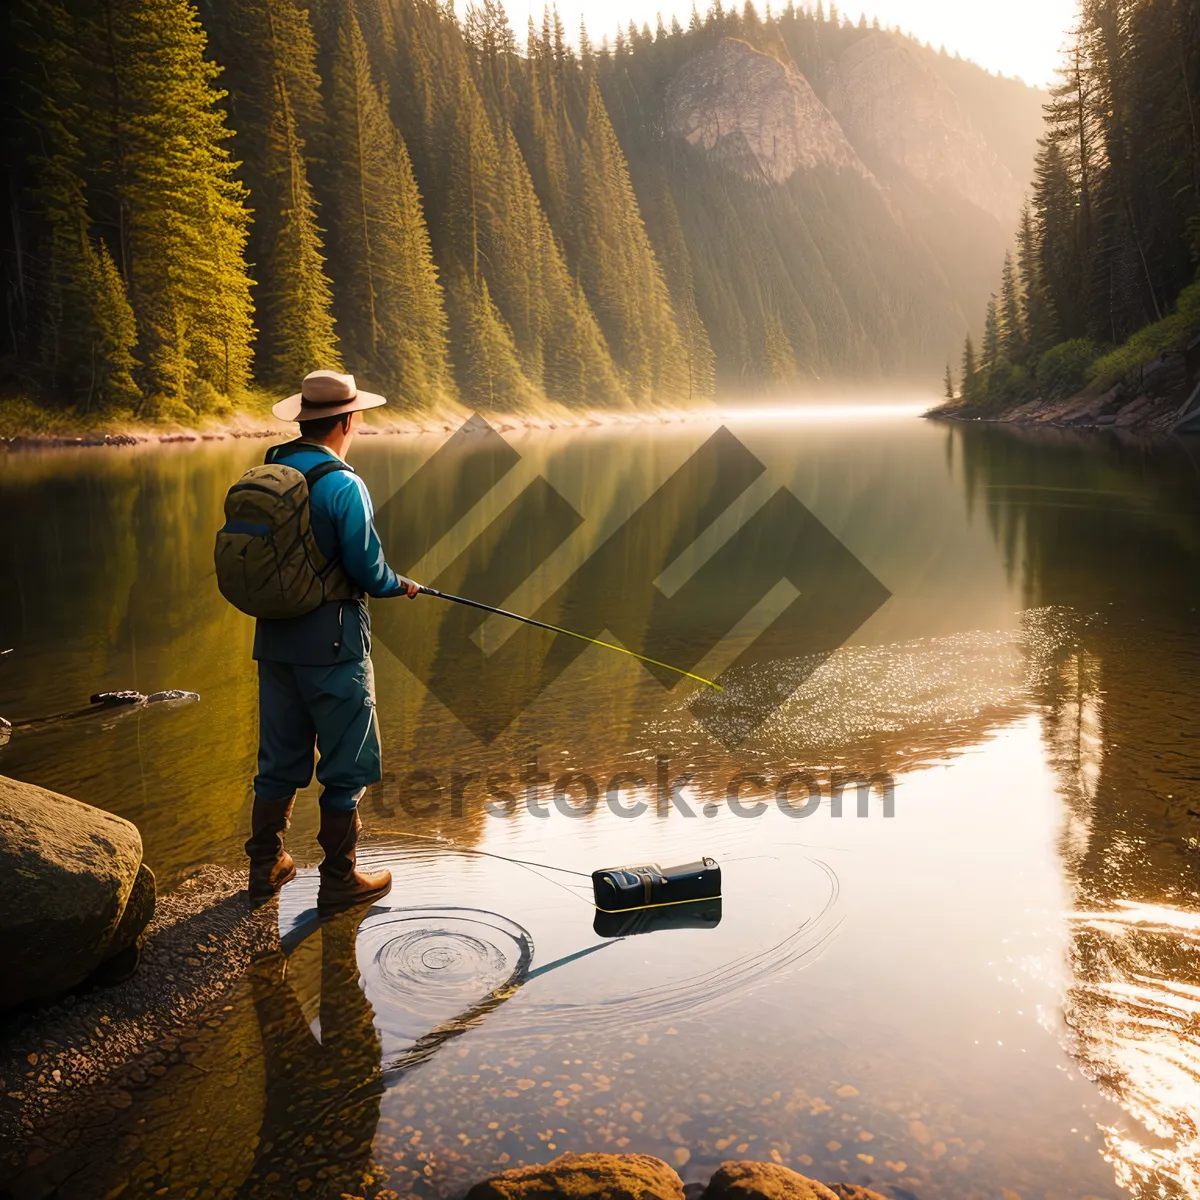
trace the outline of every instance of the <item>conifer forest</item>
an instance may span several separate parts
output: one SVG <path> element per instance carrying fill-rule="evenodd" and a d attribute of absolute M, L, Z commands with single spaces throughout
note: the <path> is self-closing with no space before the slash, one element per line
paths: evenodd
<path fill-rule="evenodd" d="M 1195 280 L 1200 253 L 1200 7 L 1191 0 L 1083 0 L 1048 104 L 1028 196 L 996 289 L 986 303 L 980 338 L 966 337 L 960 361 L 946 367 L 945 393 L 971 407 L 998 409 L 1035 395 L 1056 401 L 1088 387 L 1098 390 L 1113 386 L 1165 349 L 1200 330 L 1200 287 Z"/>
<path fill-rule="evenodd" d="M 2 385 L 52 409 L 178 421 L 225 410 L 255 388 L 279 395 L 315 366 L 343 366 L 403 411 L 422 412 L 447 399 L 494 411 L 522 411 L 547 401 L 574 409 L 681 404 L 711 396 L 930 378 L 982 308 L 1019 207 L 888 159 L 889 132 L 853 124 L 855 97 L 837 67 L 866 48 L 893 54 L 938 97 L 1006 180 L 1029 175 L 1042 93 L 889 31 L 826 10 L 723 8 L 593 41 L 585 28 L 568 34 L 553 9 L 518 37 L 497 0 L 460 10 L 423 0 L 15 0 L 7 15 L 4 140 L 10 171 L 2 245 L 6 295 Z M 691 110 L 684 75 L 722 52 L 739 54 L 818 123 L 790 130 L 791 154 L 720 134 L 722 98 L 715 99 L 716 140 L 679 130 Z M 1109 256 L 1111 280 L 1130 291 L 1118 317 L 1122 327 L 1179 288 L 1178 270 L 1139 292 L 1130 236 Z M 1054 189 L 1081 169 L 1076 149 L 1055 134 L 1039 162 L 1038 221 Z M 1131 231 L 1125 200 L 1095 168 L 1097 244 Z M 1181 238 L 1188 200 L 1170 199 L 1151 225 L 1136 226 L 1148 255 L 1162 254 L 1158 239 Z M 1088 154 L 1101 154 L 1092 93 L 1088 92 Z M 1066 334 L 1096 316 L 1053 309 Z M 1179 91 L 1176 141 L 1192 128 Z M 1046 250 L 1077 262 L 1078 245 Z M 1055 99 L 1065 129 L 1072 98 Z M 825 105 L 854 133 L 852 146 Z M 1073 295 L 1074 276 L 1053 285 Z M 1161 53 L 1182 52 L 1172 36 Z"/>

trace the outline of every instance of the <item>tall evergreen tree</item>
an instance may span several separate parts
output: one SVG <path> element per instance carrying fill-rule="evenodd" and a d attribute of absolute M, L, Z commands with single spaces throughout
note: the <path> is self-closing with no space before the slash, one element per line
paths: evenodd
<path fill-rule="evenodd" d="M 258 300 L 262 323 L 258 375 L 262 380 L 282 386 L 319 367 L 337 368 L 339 361 L 332 309 L 332 290 L 324 268 L 323 239 L 316 220 L 316 207 L 309 181 L 295 115 L 287 102 L 286 85 L 278 80 L 278 102 L 268 127 L 272 168 L 269 175 L 265 174 L 256 200 L 262 216 L 262 236 L 256 239 L 262 246 Z"/>
<path fill-rule="evenodd" d="M 1055 332 L 1064 337 L 1078 337 L 1086 333 L 1087 313 L 1085 279 L 1087 252 L 1084 234 L 1084 211 L 1079 201 L 1078 185 L 1072 177 L 1059 140 L 1047 139 L 1040 148 L 1035 165 L 1034 197 L 1039 263 L 1049 306 L 1055 317 Z"/>
<path fill-rule="evenodd" d="M 597 85 L 593 80 L 588 95 L 584 131 L 577 169 L 569 229 L 573 263 L 626 383 L 629 395 L 645 399 L 685 397 L 690 390 L 686 354 L 659 264 L 648 240 L 623 153 L 610 123 Z"/>
<path fill-rule="evenodd" d="M 256 298 L 260 332 L 256 350 L 256 376 L 264 383 L 285 387 L 314 368 L 339 366 L 323 243 L 311 177 L 319 162 L 318 149 L 325 133 L 314 37 L 306 14 L 291 0 L 227 0 L 228 6 L 212 24 L 219 32 L 213 41 L 226 70 L 231 117 L 238 127 L 235 149 L 254 214 L 247 251 L 257 274 Z"/>
<path fill-rule="evenodd" d="M 175 402 L 200 401 L 205 386 L 227 396 L 245 385 L 250 375 L 253 335 L 251 285 L 244 258 L 248 222 L 244 187 L 233 178 L 234 167 L 225 144 L 230 135 L 218 105 L 223 93 L 214 85 L 220 69 L 205 57 L 206 37 L 189 0 L 112 0 L 116 50 L 115 72 L 121 106 L 116 116 L 126 160 L 122 191 L 129 216 L 130 297 L 138 328 L 143 389 L 149 397 Z"/>
<path fill-rule="evenodd" d="M 1018 234 L 1018 268 L 1015 281 L 1007 262 L 998 314 L 987 323 L 997 329 L 997 352 L 1009 358 L 1035 360 L 1060 338 L 1120 343 L 1143 325 L 1161 318 L 1195 274 L 1196 231 L 1200 228 L 1200 129 L 1195 98 L 1200 94 L 1200 14 L 1195 5 L 1168 0 L 1083 0 L 1058 84 L 1046 109 L 1046 132 L 1036 157 L 1032 202 L 1023 214 Z M 1011 338 L 1014 292 L 1024 324 L 1024 347 Z M 985 362 L 990 356 L 985 334 Z"/>
<path fill-rule="evenodd" d="M 1000 302 L 998 314 L 999 324 L 999 348 L 1001 356 L 1009 362 L 1019 364 L 1026 359 L 1026 342 L 1021 297 L 1016 269 L 1010 253 L 1006 253 L 1002 272 Z"/>
<path fill-rule="evenodd" d="M 34 155 L 36 190 L 44 232 L 39 302 L 40 358 L 51 392 L 89 414 L 95 407 L 135 407 L 142 398 L 133 378 L 136 328 L 123 281 L 105 243 L 93 239 L 83 173 L 85 156 L 76 130 L 86 125 L 84 104 L 77 79 L 80 70 L 76 26 L 66 9 L 53 3 L 19 13 L 18 21 L 39 66 L 37 87 L 22 99 L 36 125 L 38 153 Z"/>
<path fill-rule="evenodd" d="M 964 343 L 961 366 L 962 394 L 964 398 L 969 398 L 974 390 L 977 373 L 977 368 L 974 345 L 968 333 Z"/>
<path fill-rule="evenodd" d="M 1040 245 L 1031 207 L 1028 201 L 1023 206 L 1017 238 L 1018 242 L 1017 266 L 1026 341 L 1026 354 L 1034 361 L 1056 340 L 1054 314 L 1045 288 Z"/>
<path fill-rule="evenodd" d="M 999 362 L 1001 355 L 1001 334 L 997 300 L 994 293 L 989 300 L 986 313 L 981 360 L 982 366 L 989 368 L 994 367 Z"/>
<path fill-rule="evenodd" d="M 446 327 L 442 298 L 421 204 L 404 141 L 391 122 L 373 81 L 366 45 L 353 12 L 346 14 L 339 32 L 329 102 L 331 141 L 339 150 L 336 170 L 331 170 L 329 187 L 334 253 L 331 262 L 336 285 L 335 302 L 345 359 L 349 368 L 411 407 L 437 400 L 447 386 Z"/>

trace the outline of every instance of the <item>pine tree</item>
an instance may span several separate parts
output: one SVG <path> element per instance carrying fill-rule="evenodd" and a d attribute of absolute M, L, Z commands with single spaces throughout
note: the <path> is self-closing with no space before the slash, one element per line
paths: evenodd
<path fill-rule="evenodd" d="M 213 23 L 221 32 L 215 40 L 225 68 L 232 110 L 240 126 L 234 148 L 242 160 L 240 171 L 255 213 L 247 250 L 257 270 L 256 298 L 260 330 L 256 353 L 256 376 L 265 383 L 286 388 L 315 367 L 339 367 L 332 313 L 332 299 L 311 176 L 319 162 L 318 147 L 326 131 L 316 68 L 316 46 L 306 13 L 296 8 L 293 0 L 231 0 L 226 20 Z"/>
<path fill-rule="evenodd" d="M 970 399 L 974 391 L 977 374 L 977 367 L 973 342 L 969 334 L 965 340 L 961 363 L 962 379 L 962 395 L 964 399 Z"/>
<path fill-rule="evenodd" d="M 1015 268 L 1011 254 L 1006 252 L 1002 273 L 1000 302 L 998 315 L 999 323 L 999 349 L 1001 357 L 1011 363 L 1022 364 L 1026 356 L 1026 339 L 1021 306 L 1021 296 Z"/>
<path fill-rule="evenodd" d="M 1034 202 L 1039 264 L 1048 304 L 1055 318 L 1055 333 L 1067 338 L 1082 336 L 1086 329 L 1087 316 L 1085 278 L 1086 249 L 1081 226 L 1083 218 L 1078 198 L 1078 191 L 1058 141 L 1047 139 L 1040 148 L 1035 164 Z"/>
<path fill-rule="evenodd" d="M 948 362 L 946 365 L 943 384 L 944 390 L 944 397 L 948 400 L 954 400 L 956 396 L 951 366 Z"/>
<path fill-rule="evenodd" d="M 588 97 L 584 136 L 574 177 L 576 183 L 569 226 L 573 264 L 610 348 L 624 376 L 629 395 L 645 399 L 687 396 L 689 383 L 685 352 L 659 265 L 647 237 L 629 177 L 626 162 L 606 112 L 598 87 L 593 81 Z"/>
<path fill-rule="evenodd" d="M 994 367 L 1001 357 L 1000 328 L 997 299 L 993 293 L 988 303 L 985 321 L 984 336 L 981 360 L 983 366 L 989 368 Z"/>
<path fill-rule="evenodd" d="M 1041 250 L 1031 207 L 1028 201 L 1023 205 L 1018 232 L 1018 248 L 1017 269 L 1022 300 L 1027 355 L 1033 362 L 1054 343 L 1056 334 L 1053 311 L 1045 287 L 1042 267 Z"/>
<path fill-rule="evenodd" d="M 331 261 L 336 285 L 334 306 L 347 366 L 369 383 L 391 392 L 402 405 L 412 407 L 434 402 L 446 387 L 446 324 L 441 294 L 419 195 L 404 141 L 392 124 L 374 85 L 367 50 L 355 16 L 347 13 L 339 32 L 328 106 L 332 140 L 340 149 L 337 171 L 331 174 L 329 187 L 334 253 Z"/>
<path fill-rule="evenodd" d="M 250 281 L 243 258 L 249 220 L 243 187 L 232 178 L 234 166 L 225 143 L 230 136 L 218 104 L 223 95 L 214 84 L 220 69 L 204 57 L 206 38 L 189 0 L 113 0 L 113 21 L 117 50 L 116 73 L 122 105 L 116 116 L 127 159 L 122 191 L 129 217 L 130 298 L 139 334 L 143 388 L 147 396 L 176 403 L 201 400 L 206 388 L 228 396 L 247 384 L 250 371 L 253 333 Z"/>
<path fill-rule="evenodd" d="M 449 287 L 458 311 L 465 315 L 461 325 L 461 340 L 457 344 L 463 398 L 470 404 L 494 411 L 520 411 L 531 406 L 536 396 L 523 372 L 513 345 L 512 335 L 492 301 L 485 277 L 472 281 L 460 267 L 452 274 Z"/>
<path fill-rule="evenodd" d="M 259 199 L 260 210 L 270 217 L 262 225 L 273 232 L 261 258 L 259 300 L 262 330 L 258 351 L 259 361 L 258 375 L 263 381 L 283 386 L 320 367 L 336 368 L 340 365 L 332 311 L 332 290 L 324 269 L 323 240 L 316 221 L 316 208 L 307 174 L 295 119 L 281 88 L 280 102 L 269 127 L 269 139 L 278 152 L 276 172 L 264 180 Z"/>
<path fill-rule="evenodd" d="M 83 99 L 75 76 L 79 68 L 76 26 L 65 9 L 48 3 L 36 14 L 24 12 L 23 29 L 35 40 L 25 48 L 35 54 L 40 67 L 38 89 L 25 99 L 37 128 L 36 193 L 45 234 L 42 258 L 45 265 L 40 292 L 40 361 L 52 391 L 87 414 L 96 408 L 137 406 L 142 398 L 132 376 L 137 333 L 123 281 L 105 243 L 93 241 L 83 173 L 85 156 L 76 130 L 85 125 Z M 34 31 L 30 20 L 41 22 L 40 30 Z"/>
<path fill-rule="evenodd" d="M 134 380 L 136 328 L 125 287 L 106 244 L 95 244 L 88 233 L 86 207 L 79 181 L 60 163 L 45 164 L 40 192 L 49 233 L 42 354 L 49 379 L 60 395 L 86 414 L 99 407 L 135 408 L 142 396 Z"/>

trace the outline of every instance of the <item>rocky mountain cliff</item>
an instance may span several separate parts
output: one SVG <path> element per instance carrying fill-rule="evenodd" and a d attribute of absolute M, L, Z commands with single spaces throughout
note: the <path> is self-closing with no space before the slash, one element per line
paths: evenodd
<path fill-rule="evenodd" d="M 795 65 L 737 39 L 728 37 L 684 64 L 673 78 L 666 93 L 664 118 L 668 130 L 744 175 L 782 184 L 799 170 L 826 167 L 876 182 L 876 173 L 886 176 L 895 168 L 923 187 L 962 199 L 1009 229 L 1015 227 L 1025 187 L 1004 162 L 951 88 L 912 41 L 883 31 L 871 31 L 844 49 L 819 72 L 825 103 Z"/>
<path fill-rule="evenodd" d="M 826 166 L 870 176 L 833 114 L 824 106 L 800 71 L 738 39 L 726 38 L 684 65 L 672 81 L 666 96 L 666 118 L 669 128 L 690 144 L 700 146 L 750 176 L 760 172 L 775 183 L 782 183 L 799 169 Z"/>
<path fill-rule="evenodd" d="M 759 20 L 751 11 L 711 12 L 688 32 L 639 37 L 599 65 L 604 99 L 629 164 L 631 181 L 675 305 L 688 327 L 708 337 L 718 389 L 756 393 L 931 377 L 960 352 L 962 340 L 995 285 L 994 266 L 1012 242 L 1038 139 L 1045 94 L 894 33 L 854 26 L 790 7 L 782 16 Z"/>

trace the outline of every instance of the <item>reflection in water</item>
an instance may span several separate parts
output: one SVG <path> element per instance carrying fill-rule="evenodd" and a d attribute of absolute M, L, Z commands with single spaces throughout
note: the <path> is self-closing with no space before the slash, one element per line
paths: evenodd
<path fill-rule="evenodd" d="M 368 1170 L 383 1088 L 378 1037 L 374 1029 L 372 1007 L 360 987 L 355 952 L 356 933 L 363 914 L 359 909 L 325 922 L 313 936 L 321 948 L 310 980 L 304 980 L 302 968 L 293 973 L 301 979 L 300 993 L 284 983 L 289 963 L 281 950 L 263 957 L 251 968 L 250 983 L 262 1037 L 265 1072 L 265 1103 L 254 1163 L 236 1195 L 247 1199 L 276 1197 L 302 1180 L 319 1181 L 319 1195 L 360 1187 Z M 317 1011 L 315 1021 L 309 1021 L 305 1002 Z M 293 957 L 303 963 L 304 953 L 293 949 Z"/>
<path fill-rule="evenodd" d="M 448 1041 L 461 1035 L 510 998 L 528 978 L 534 955 L 533 937 L 520 925 L 497 913 L 456 905 L 412 907 L 379 902 L 363 916 L 354 948 L 356 964 L 355 976 L 373 1011 L 383 1077 L 387 1080 L 422 1063 Z M 315 905 L 316 872 L 304 872 L 294 884 L 284 889 L 279 902 L 282 945 L 301 944 L 319 922 Z M 396 862 L 393 857 L 372 846 L 359 854 L 361 862 Z"/>
<path fill-rule="evenodd" d="M 1077 978 L 1067 1000 L 1075 1052 L 1102 1085 L 1112 1090 L 1145 1130 L 1137 1136 L 1111 1127 L 1105 1131 L 1121 1183 L 1138 1194 L 1195 1197 L 1200 1191 L 1200 912 L 1125 901 L 1106 912 L 1072 914 L 1077 930 L 1073 955 Z"/>
<path fill-rule="evenodd" d="M 816 959 L 841 924 L 838 876 L 829 864 L 809 856 L 802 847 L 778 846 L 773 853 L 734 856 L 726 864 L 726 887 L 732 898 L 731 922 L 718 938 L 695 940 L 695 934 L 716 933 L 724 910 L 700 905 L 654 911 L 659 918 L 598 923 L 589 888 L 566 892 L 577 904 L 544 906 L 551 895 L 565 895 L 556 882 L 539 873 L 524 884 L 516 864 L 487 864 L 487 886 L 522 918 L 451 902 L 458 884 L 447 883 L 445 857 L 383 843 L 366 848 L 362 862 L 398 865 L 409 889 L 431 901 L 419 906 L 397 905 L 390 899 L 376 903 L 362 920 L 357 942 L 357 958 L 363 989 L 373 1008 L 387 1074 L 411 1068 L 525 988 L 520 1001 L 521 1021 L 490 1032 L 494 1039 L 524 1041 L 579 1029 L 625 1031 L 701 1011 L 714 1012 L 734 1004 L 753 990 Z M 300 942 L 313 926 L 315 873 L 306 871 L 280 895 L 281 943 Z M 778 882 L 788 879 L 793 901 L 772 920 L 754 911 L 751 880 Z M 604 956 L 581 996 L 571 973 L 595 964 L 581 961 L 594 954 Z M 660 958 L 650 979 L 635 967 L 651 943 L 638 934 L 650 935 Z M 703 959 L 669 953 L 682 934 L 705 953 Z M 534 952 L 544 933 L 549 952 Z"/>
<path fill-rule="evenodd" d="M 1022 544 L 1026 595 L 1034 603 L 1080 604 L 1100 613 L 1042 690 L 1045 740 L 1065 807 L 1059 851 L 1075 892 L 1069 958 L 1073 978 L 1064 1002 L 1068 1047 L 1091 1077 L 1120 1102 L 1136 1124 L 1103 1128 L 1118 1182 L 1138 1196 L 1200 1196 L 1200 891 L 1196 883 L 1197 745 L 1194 732 L 1200 705 L 1200 659 L 1196 644 L 1195 582 L 1200 568 L 1200 531 L 1192 472 L 1166 470 L 1138 444 L 1059 438 L 1028 440 L 1019 433 L 965 430 L 961 438 L 969 489 L 988 504 L 989 519 L 1015 564 Z"/>

